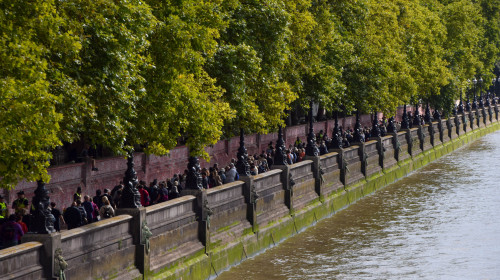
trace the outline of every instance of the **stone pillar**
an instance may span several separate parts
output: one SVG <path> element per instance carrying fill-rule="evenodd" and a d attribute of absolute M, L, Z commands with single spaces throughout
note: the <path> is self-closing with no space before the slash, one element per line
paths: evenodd
<path fill-rule="evenodd" d="M 322 184 L 321 176 L 323 171 L 321 170 L 320 161 L 320 156 L 307 156 L 306 155 L 305 160 L 309 160 L 313 161 L 313 164 L 312 169 L 315 180 L 315 190 L 319 197 L 322 198 L 322 192 L 321 188 Z"/>
<path fill-rule="evenodd" d="M 426 138 L 425 130 L 425 126 L 421 125 L 419 125 L 418 129 L 418 133 L 420 144 L 420 148 L 422 151 L 423 153 L 425 150 L 424 146 L 425 144 L 425 136 Z"/>
<path fill-rule="evenodd" d="M 22 237 L 22 243 L 31 242 L 33 241 L 42 243 L 43 245 L 42 253 L 40 257 L 40 264 L 42 264 L 44 271 L 44 276 L 48 279 L 59 279 L 59 271 L 56 266 L 55 259 L 57 249 L 61 249 L 64 250 L 64 248 L 61 248 L 61 234 L 57 232 L 53 233 L 47 234 L 27 234 Z"/>
<path fill-rule="evenodd" d="M 347 172 L 346 168 L 346 164 L 344 160 L 344 152 L 343 148 L 339 148 L 341 149 L 330 149 L 329 152 L 336 152 L 338 155 L 337 159 L 337 163 L 339 167 L 340 171 L 340 180 L 344 186 L 345 188 L 346 184 L 346 172 Z"/>
<path fill-rule="evenodd" d="M 411 130 L 409 129 L 404 129 L 405 132 L 406 130 L 406 138 L 408 147 L 408 151 L 411 157 L 414 153 L 413 148 L 413 141 L 411 135 Z M 399 158 L 398 159 L 399 161 Z"/>
<path fill-rule="evenodd" d="M 210 224 L 210 217 L 213 213 L 211 209 L 208 207 L 208 203 L 206 190 L 202 189 L 185 189 L 181 191 L 181 196 L 190 195 L 194 195 L 197 199 L 196 207 L 195 211 L 198 218 L 199 225 L 198 232 L 198 236 L 200 241 L 205 247 L 206 253 L 210 252 L 209 243 L 210 245 L 210 234 L 209 230 Z"/>
<path fill-rule="evenodd" d="M 432 146 L 435 146 L 435 141 L 434 136 L 435 132 L 433 124 L 433 122 L 428 122 L 428 130 L 430 138 L 430 142 Z"/>
<path fill-rule="evenodd" d="M 396 132 L 391 133 L 391 134 L 393 137 L 393 141 L 392 141 L 394 152 L 394 156 L 397 162 L 401 161 L 400 160 L 401 149 L 401 144 L 399 141 L 398 133 Z"/>
<path fill-rule="evenodd" d="M 377 137 L 377 149 L 379 156 L 379 164 L 384 170 L 384 161 L 385 155 L 384 150 L 385 152 L 384 144 L 382 140 L 382 137 Z"/>
<path fill-rule="evenodd" d="M 257 191 L 256 191 L 254 183 L 253 178 L 252 176 L 240 176 L 239 180 L 245 182 L 244 191 L 245 202 L 247 205 L 247 220 L 251 223 L 253 231 L 257 233 L 258 227 L 257 221 L 256 206 L 256 201 L 258 197 Z"/>
<path fill-rule="evenodd" d="M 116 215 L 129 215 L 133 217 L 130 221 L 130 226 L 131 232 L 133 239 L 133 243 L 136 249 L 135 265 L 140 272 L 144 275 L 149 271 L 150 258 L 149 253 L 149 239 L 151 236 L 151 232 L 150 232 L 146 222 L 146 208 L 142 206 L 138 208 L 118 208 L 116 211 Z"/>
<path fill-rule="evenodd" d="M 293 187 L 295 183 L 293 179 L 290 175 L 290 167 L 287 165 L 275 165 L 274 164 L 273 169 L 278 169 L 282 170 L 281 176 L 280 178 L 283 188 L 285 191 L 285 205 L 289 208 L 289 212 L 291 215 L 294 211 L 293 210 Z"/>
<path fill-rule="evenodd" d="M 357 143 L 353 143 L 353 145 L 355 145 L 359 146 L 358 150 L 358 154 L 361 162 L 361 170 L 364 176 L 366 177 L 367 175 L 367 155 L 365 151 L 365 143 L 363 142 L 359 142 Z"/>

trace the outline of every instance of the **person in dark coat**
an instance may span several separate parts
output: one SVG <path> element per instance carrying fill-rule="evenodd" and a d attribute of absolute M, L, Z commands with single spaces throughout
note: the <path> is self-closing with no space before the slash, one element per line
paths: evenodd
<path fill-rule="evenodd" d="M 76 201 L 74 202 L 73 202 L 71 206 L 66 209 L 63 216 L 69 230 L 75 228 L 76 228 L 82 225 L 82 216 L 79 209 L 78 210 Z"/>
<path fill-rule="evenodd" d="M 16 214 L 11 214 L 6 222 L 3 223 L 0 227 L 0 249 L 11 247 L 19 244 L 19 241 L 24 234 L 21 225 L 16 222 Z"/>
<path fill-rule="evenodd" d="M 100 189 L 96 190 L 96 196 L 93 197 L 93 201 L 97 206 L 100 209 L 102 206 L 102 193 Z"/>
<path fill-rule="evenodd" d="M 61 222 L 65 223 L 64 219 L 62 216 L 62 214 L 59 209 L 56 208 L 56 204 L 55 202 L 51 202 L 51 213 L 54 217 L 55 218 L 54 227 L 57 232 L 60 232 L 60 221 L 63 221 Z"/>

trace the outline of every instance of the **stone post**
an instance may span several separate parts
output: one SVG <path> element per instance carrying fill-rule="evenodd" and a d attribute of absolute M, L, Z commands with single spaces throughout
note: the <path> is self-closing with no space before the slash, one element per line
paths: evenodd
<path fill-rule="evenodd" d="M 425 126 L 421 125 L 419 125 L 418 132 L 419 139 L 420 143 L 420 150 L 421 148 L 422 152 L 426 150 L 424 148 L 425 142 L 425 136 L 426 138 L 425 130 Z M 431 125 L 432 127 L 432 124 Z"/>
<path fill-rule="evenodd" d="M 321 187 L 322 185 L 322 179 L 321 181 L 322 172 L 320 164 L 320 156 L 316 155 L 317 156 L 307 156 L 306 155 L 305 160 L 309 160 L 313 161 L 312 171 L 315 179 L 315 190 L 319 197 L 322 198 L 323 196 Z"/>
<path fill-rule="evenodd" d="M 150 264 L 149 245 L 149 238 L 151 237 L 151 233 L 147 225 L 146 218 L 146 208 L 141 206 L 137 208 L 118 208 L 116 211 L 116 215 L 129 215 L 133 217 L 130 221 L 130 226 L 131 232 L 133 239 L 133 243 L 136 249 L 135 265 L 140 272 L 144 275 L 149 271 Z"/>
<path fill-rule="evenodd" d="M 277 164 L 273 165 L 273 169 L 278 169 L 282 170 L 282 172 L 280 178 L 283 188 L 285 191 L 285 204 L 289 209 L 289 214 L 293 214 L 294 210 L 293 205 L 293 187 L 295 183 L 293 179 L 290 175 L 290 167 L 287 165 L 275 165 Z"/>
<path fill-rule="evenodd" d="M 257 217 L 256 210 L 256 200 L 258 199 L 258 195 L 254 184 L 253 177 L 251 176 L 240 176 L 239 180 L 245 182 L 244 191 L 245 202 L 247 205 L 247 220 L 251 223 L 253 231 L 256 232 L 258 231 Z"/>
<path fill-rule="evenodd" d="M 405 129 L 406 133 L 406 138 L 408 147 L 408 151 L 411 157 L 414 153 L 413 148 L 413 141 L 411 135 L 411 130 L 409 129 Z M 398 159 L 399 161 L 399 158 Z"/>
<path fill-rule="evenodd" d="M 59 279 L 59 272 L 56 266 L 55 260 L 56 254 L 56 249 L 65 249 L 61 248 L 61 235 L 58 231 L 54 233 L 46 234 L 27 234 L 22 237 L 22 243 L 31 242 L 39 242 L 43 244 L 42 248 L 42 253 L 40 256 L 40 264 L 42 264 L 44 273 L 44 277 L 48 279 Z"/>
<path fill-rule="evenodd" d="M 384 170 L 384 161 L 385 155 L 384 151 L 385 149 L 382 137 L 377 137 L 377 149 L 379 156 L 379 164 Z"/>
<path fill-rule="evenodd" d="M 344 186 L 345 188 L 346 182 L 346 174 L 347 170 L 346 169 L 346 165 L 344 161 L 344 149 L 342 148 L 338 149 L 330 149 L 329 151 L 330 153 L 335 152 L 338 154 L 337 161 L 340 171 L 340 180 Z"/>
<path fill-rule="evenodd" d="M 361 162 L 361 170 L 364 176 L 366 177 L 367 175 L 367 155 L 365 151 L 365 143 L 363 142 L 358 142 L 353 144 L 359 146 L 358 150 L 358 154 Z"/>
<path fill-rule="evenodd" d="M 392 132 L 394 133 L 391 133 L 393 137 L 393 142 L 392 140 L 394 152 L 394 154 L 397 162 L 401 161 L 400 160 L 401 144 L 399 141 L 398 133 L 396 132 Z M 406 132 L 407 134 L 407 129 Z"/>

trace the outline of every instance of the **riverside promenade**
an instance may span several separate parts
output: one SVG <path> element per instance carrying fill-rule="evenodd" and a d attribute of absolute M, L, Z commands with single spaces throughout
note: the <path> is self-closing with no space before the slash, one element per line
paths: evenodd
<path fill-rule="evenodd" d="M 363 197 L 389 184 L 434 160 L 486 134 L 499 129 L 498 108 L 492 107 L 477 113 L 473 112 L 395 133 L 353 145 L 345 149 L 332 150 L 326 155 L 308 158 L 300 163 L 284 166 L 277 166 L 274 170 L 255 176 L 241 177 L 239 181 L 202 191 L 195 191 L 182 197 L 146 208 L 132 209 L 119 209 L 116 217 L 64 232 L 44 235 L 25 235 L 24 244 L 0 251 L 0 279 L 52 279 L 63 274 L 69 279 L 108 279 L 112 278 L 133 279 L 206 279 L 270 247 L 346 207 Z M 60 265 L 63 259 L 68 266 L 61 272 Z"/>

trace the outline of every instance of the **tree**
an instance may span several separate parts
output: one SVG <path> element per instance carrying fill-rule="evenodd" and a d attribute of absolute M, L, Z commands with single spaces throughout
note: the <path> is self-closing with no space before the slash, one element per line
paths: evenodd
<path fill-rule="evenodd" d="M 338 16 L 340 25 L 339 29 L 344 40 L 352 47 L 351 54 L 347 57 L 343 66 L 342 81 L 346 86 L 346 92 L 342 103 L 348 111 L 356 109 L 366 112 L 381 111 L 387 113 L 394 112 L 397 106 L 408 100 L 410 95 L 415 92 L 415 85 L 402 46 L 402 37 L 400 36 L 398 20 L 399 8 L 393 1 L 377 1 L 367 0 L 354 2 L 340 0 L 332 2 L 332 11 Z"/>
<path fill-rule="evenodd" d="M 221 99 L 224 89 L 217 85 L 214 79 L 209 76 L 204 68 L 207 60 L 212 58 L 216 50 L 220 30 L 227 24 L 224 20 L 219 1 L 170 1 L 148 0 L 155 16 L 160 22 L 155 28 L 148 51 L 152 59 L 154 66 L 149 68 L 146 72 L 147 81 L 146 85 L 147 93 L 138 100 L 139 107 L 134 121 L 136 125 L 132 134 L 134 143 L 147 144 L 147 152 L 158 154 L 164 154 L 177 145 L 177 141 L 181 136 L 185 136 L 191 155 L 201 155 L 208 159 L 208 154 L 204 151 L 205 146 L 216 143 L 221 138 L 223 122 L 231 118 L 233 113 L 228 104 Z"/>
<path fill-rule="evenodd" d="M 61 143 L 59 137 L 61 130 L 60 124 L 64 115 L 56 109 L 58 104 L 62 101 L 61 97 L 51 91 L 52 83 L 67 84 L 68 79 L 53 69 L 52 57 L 62 50 L 69 52 L 77 52 L 80 48 L 77 38 L 67 31 L 58 29 L 65 22 L 56 12 L 56 6 L 54 1 L 34 1 L 14 0 L 0 3 L 0 61 L 2 66 L 0 70 L 0 155 L 0 188 L 13 188 L 21 179 L 48 181 L 47 169 L 51 155 L 50 150 Z"/>
<path fill-rule="evenodd" d="M 290 56 L 288 42 L 290 35 L 290 14 L 286 11 L 284 2 L 273 0 L 258 1 L 254 0 L 245 0 L 241 1 L 230 1 L 224 4 L 224 11 L 228 21 L 228 25 L 221 33 L 220 43 L 216 53 L 209 62 L 206 68 L 211 77 L 215 78 L 218 85 L 225 89 L 223 98 L 236 113 L 236 118 L 226 121 L 224 129 L 228 137 L 239 132 L 239 128 L 244 128 L 249 131 L 264 133 L 282 124 L 288 105 L 298 96 L 292 91 L 290 86 L 284 79 L 283 74 Z"/>
<path fill-rule="evenodd" d="M 318 103 L 325 108 L 330 110 L 334 109 L 338 110 L 338 102 L 340 93 L 344 91 L 344 85 L 340 82 L 342 70 L 340 61 L 333 55 L 328 55 L 334 52 L 340 56 L 344 55 L 343 49 L 344 45 L 339 34 L 336 29 L 336 24 L 334 15 L 330 11 L 330 7 L 326 2 L 318 1 L 297 0 L 297 1 L 286 1 L 287 9 L 291 16 L 291 22 L 290 26 L 291 34 L 289 41 L 291 55 L 286 68 L 284 75 L 294 91 L 298 93 L 299 98 L 296 103 L 301 107 L 307 107 L 310 100 Z"/>
<path fill-rule="evenodd" d="M 129 138 L 131 133 L 136 127 L 134 122 L 137 116 L 138 110 L 137 104 L 141 97 L 145 95 L 145 80 L 143 71 L 151 67 L 151 61 L 146 53 L 149 43 L 148 38 L 157 22 L 148 5 L 138 0 L 126 1 L 93 1 L 89 0 L 77 1 L 72 0 L 60 2 L 59 11 L 66 21 L 69 31 L 78 36 L 82 46 L 76 58 L 62 65 L 62 72 L 72 78 L 78 86 L 78 94 L 69 94 L 64 85 L 54 88 L 64 101 L 58 106 L 64 117 L 62 124 L 63 132 L 67 134 L 65 138 L 70 141 L 81 137 L 93 144 L 103 144 L 117 154 L 124 154 L 129 150 L 132 143 Z M 74 109 L 76 102 L 78 110 Z"/>
<path fill-rule="evenodd" d="M 410 73 L 416 89 L 417 98 L 428 102 L 437 100 L 430 97 L 438 95 L 442 87 L 448 84 L 451 77 L 451 72 L 447 67 L 448 63 L 444 58 L 445 51 L 443 45 L 446 39 L 446 29 L 440 18 L 438 13 L 421 4 L 419 1 L 408 1 L 404 0 L 398 2 L 400 13 L 398 17 L 404 42 L 403 44 L 407 60 L 410 66 Z M 443 108 L 443 104 L 433 104 L 433 108 Z"/>

